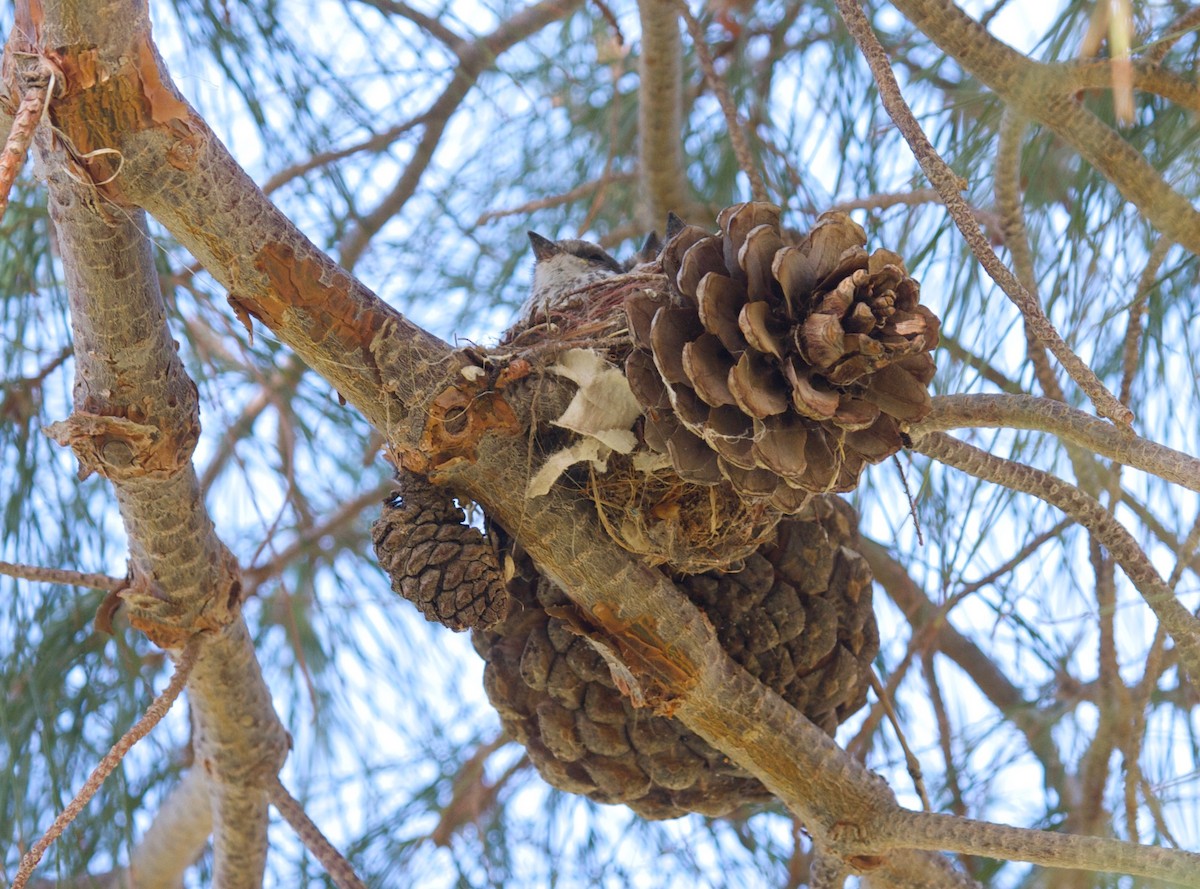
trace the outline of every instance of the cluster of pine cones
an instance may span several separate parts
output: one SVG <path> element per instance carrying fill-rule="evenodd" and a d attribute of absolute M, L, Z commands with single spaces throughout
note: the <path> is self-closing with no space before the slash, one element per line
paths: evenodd
<path fill-rule="evenodd" d="M 652 551 L 666 536 L 613 534 L 618 542 L 670 572 L 677 585 L 708 617 L 728 655 L 828 732 L 863 704 L 878 640 L 871 600 L 871 573 L 857 549 L 857 515 L 831 492 L 853 489 L 864 464 L 879 462 L 902 447 L 904 425 L 925 417 L 939 325 L 897 255 L 883 249 L 867 254 L 864 231 L 843 214 L 827 214 L 804 238 L 788 239 L 780 228 L 778 207 L 753 202 L 724 210 L 716 235 L 692 226 L 673 226 L 659 256 L 637 268 L 633 285 L 615 276 L 608 292 L 609 332 L 603 339 L 608 360 L 624 364 L 630 388 L 644 410 L 635 430 L 646 453 L 659 455 L 653 471 L 639 477 L 636 460 L 625 456 L 591 484 L 639 488 L 642 498 L 685 500 L 690 492 L 711 491 L 702 498 L 755 525 L 737 547 L 708 562 Z M 488 538 L 462 523 L 462 513 L 428 482 L 409 475 L 373 529 L 377 552 L 398 593 L 416 602 L 428 618 L 458 629 L 472 628 L 476 648 L 487 663 L 484 685 L 508 732 L 524 745 L 543 778 L 556 787 L 608 803 L 625 803 L 646 818 L 668 818 L 691 812 L 722 816 L 771 798 L 761 784 L 675 720 L 637 709 L 621 695 L 603 657 L 560 616 L 572 604 L 501 531 Z M 570 319 L 557 319 L 564 339 L 578 344 Z M 695 549 L 711 555 L 713 540 L 692 540 Z M 504 579 L 498 565 L 505 559 L 516 574 Z M 721 527 L 715 514 L 701 524 Z M 585 321 L 595 330 L 594 310 Z"/>

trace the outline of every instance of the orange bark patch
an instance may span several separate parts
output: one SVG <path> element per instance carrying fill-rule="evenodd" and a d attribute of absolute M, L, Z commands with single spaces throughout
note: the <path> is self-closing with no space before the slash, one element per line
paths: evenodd
<path fill-rule="evenodd" d="M 672 650 L 658 633 L 656 620 L 631 621 L 621 618 L 611 606 L 600 603 L 590 612 L 580 606 L 547 608 L 547 613 L 566 621 L 574 632 L 589 639 L 613 669 L 614 679 L 635 706 L 651 706 L 658 715 L 671 716 L 676 708 L 676 700 L 698 682 L 696 667 L 679 653 Z M 611 652 L 616 653 L 619 660 L 615 665 Z"/>
<path fill-rule="evenodd" d="M 147 103 L 151 120 L 157 124 L 164 124 L 174 120 L 187 120 L 190 109 L 186 102 L 177 97 L 172 90 L 164 84 L 160 75 L 161 62 L 154 48 L 148 31 L 140 34 L 137 49 L 138 55 L 136 63 L 137 73 L 141 83 L 141 89 Z"/>
<path fill-rule="evenodd" d="M 79 477 L 85 478 L 94 472 L 115 481 L 149 477 L 165 477 L 175 474 L 188 464 L 199 432 L 197 425 L 167 435 L 158 427 L 122 417 L 101 415 L 76 410 L 69 418 L 46 427 L 46 433 L 60 445 L 72 447 L 80 464 Z"/>
<path fill-rule="evenodd" d="M 512 409 L 500 394 L 482 386 L 465 383 L 444 389 L 430 405 L 418 448 L 405 450 L 401 455 L 402 464 L 408 469 L 425 474 L 448 470 L 458 465 L 476 462 L 479 440 L 490 430 L 510 435 L 518 432 L 521 427 Z"/>
<path fill-rule="evenodd" d="M 350 305 L 350 280 L 342 275 L 336 275 L 331 283 L 324 280 L 325 270 L 317 258 L 299 257 L 290 245 L 279 243 L 267 243 L 255 255 L 254 266 L 270 280 L 271 291 L 251 296 L 239 293 L 237 305 L 276 332 L 282 325 L 287 310 L 307 310 L 308 320 L 305 326 L 313 341 L 321 341 L 330 333 L 348 346 L 368 342 L 373 329 L 368 323 L 363 330 L 343 314 Z"/>

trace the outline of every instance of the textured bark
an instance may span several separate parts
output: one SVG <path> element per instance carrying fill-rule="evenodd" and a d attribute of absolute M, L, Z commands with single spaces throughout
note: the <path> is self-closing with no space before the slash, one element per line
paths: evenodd
<path fill-rule="evenodd" d="M 682 45 L 679 16 L 674 0 L 642 0 L 638 3 L 642 35 L 639 62 L 639 170 L 643 196 L 639 222 L 644 229 L 651 230 L 663 225 L 669 210 L 686 216 L 690 199 L 682 150 L 683 95 L 682 82 Z"/>
<path fill-rule="evenodd" d="M 197 390 L 183 369 L 166 326 L 165 309 L 142 214 L 103 202 L 96 187 L 80 185 L 79 164 L 43 132 L 37 150 L 49 184 L 51 216 L 57 233 L 70 299 L 76 367 L 73 415 L 49 431 L 76 451 L 83 473 L 99 472 L 111 481 L 130 542 L 131 585 L 122 592 L 132 623 L 165 648 L 178 649 L 198 632 L 209 636 L 189 681 L 196 761 L 211 779 L 211 819 L 214 829 L 216 885 L 233 887 L 261 885 L 266 853 L 266 779 L 273 778 L 287 751 L 287 737 L 274 712 L 239 610 L 240 579 L 236 562 L 217 536 L 201 499 L 191 457 L 199 431 Z M 117 68 L 128 58 L 145 60 L 147 20 L 143 6 L 130 2 L 110 15 L 96 16 L 86 6 L 49 5 L 38 36 L 54 47 L 94 45 L 77 58 L 63 58 L 76 86 L 86 81 L 72 61 Z M 127 121 L 144 107 L 116 102 L 108 107 L 112 118 Z M 107 31 L 85 35 L 77 30 L 80 19 Z M 106 98 L 128 100 L 119 93 Z"/>

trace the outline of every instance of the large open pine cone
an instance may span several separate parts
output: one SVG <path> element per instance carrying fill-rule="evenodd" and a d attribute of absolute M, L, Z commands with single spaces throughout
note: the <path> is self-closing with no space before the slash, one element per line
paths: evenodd
<path fill-rule="evenodd" d="M 853 490 L 864 464 L 878 462 L 900 450 L 902 424 L 919 421 L 931 410 L 927 388 L 935 369 L 930 352 L 938 342 L 939 319 L 918 302 L 919 289 L 897 254 L 881 249 L 867 255 L 865 231 L 843 213 L 827 213 L 796 246 L 787 246 L 779 226 L 780 208 L 762 202 L 728 207 L 718 218 L 721 230 L 716 236 L 689 225 L 668 241 L 660 257 L 672 294 L 642 289 L 624 301 L 635 349 L 626 358 L 626 373 L 633 392 L 646 410 L 645 440 L 652 448 L 668 454 L 682 479 L 703 485 L 728 481 L 744 496 L 766 499 L 786 513 L 803 505 L 803 493 Z"/>
<path fill-rule="evenodd" d="M 605 661 L 586 640 L 544 609 L 570 603 L 565 595 L 537 572 L 527 558 L 519 558 L 520 573 L 510 585 L 515 607 L 503 624 L 473 633 L 475 646 L 486 662 L 485 687 L 508 732 L 525 746 L 540 774 L 553 786 L 607 803 L 625 803 L 644 818 L 661 819 L 694 812 L 716 817 L 771 798 L 765 787 L 677 721 L 635 708 L 618 690 Z M 870 664 L 878 649 L 878 635 L 871 604 L 871 574 L 862 556 L 852 549 L 858 520 L 850 507 L 835 497 L 815 497 L 800 516 L 782 521 L 773 541 L 748 558 L 738 573 L 713 572 L 683 577 L 677 583 L 708 616 L 728 654 L 829 733 L 864 703 Z"/>

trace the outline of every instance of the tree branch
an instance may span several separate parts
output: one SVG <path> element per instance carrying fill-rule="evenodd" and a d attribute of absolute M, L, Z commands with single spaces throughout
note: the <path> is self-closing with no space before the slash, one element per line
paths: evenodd
<path fill-rule="evenodd" d="M 1178 601 L 1129 532 L 1095 500 L 1059 478 L 1040 470 L 997 457 L 938 432 L 929 432 L 913 438 L 913 450 L 982 479 L 1033 495 L 1060 509 L 1091 532 L 1096 539 L 1107 548 L 1173 638 L 1180 662 L 1193 678 L 1200 676 L 1200 621 Z"/>
<path fill-rule="evenodd" d="M 894 0 L 893 6 L 968 71 L 993 90 L 1014 109 L 1044 125 L 1069 144 L 1144 214 L 1156 228 L 1194 253 L 1200 253 L 1200 215 L 1188 201 L 1171 188 L 1145 157 L 1074 99 L 1060 92 L 1060 66 L 1040 64 L 1001 42 L 949 0 Z"/>
<path fill-rule="evenodd" d="M 83 810 L 105 781 L 119 765 L 130 749 L 153 729 L 167 713 L 182 691 L 195 664 L 200 649 L 199 638 L 194 638 L 179 655 L 175 670 L 166 688 L 151 703 L 144 714 L 118 741 L 95 768 L 81 789 L 56 819 L 43 836 L 39 838 L 22 858 L 10 889 L 23 889 L 40 860 L 51 845 Z"/>
<path fill-rule="evenodd" d="M 885 836 L 884 844 L 907 849 L 945 850 L 1006 860 L 1020 860 L 1055 868 L 1066 868 L 1158 878 L 1189 887 L 1196 887 L 1200 863 L 1200 854 L 1129 843 L 1120 840 L 1040 831 L 988 823 L 941 814 L 905 811 L 878 827 Z"/>
<path fill-rule="evenodd" d="M 277 778 L 270 790 L 271 802 L 293 829 L 305 846 L 320 862 L 338 889 L 365 889 L 365 885 L 359 878 L 350 864 L 330 842 L 308 816 L 299 802 L 293 798 Z"/>
<path fill-rule="evenodd" d="M 1195 491 L 1200 491 L 1200 459 L 1140 437 L 1130 431 L 1115 429 L 1111 425 L 1058 401 L 1026 395 L 966 394 L 934 397 L 931 414 L 909 431 L 915 440 L 928 433 L 968 427 L 1028 429 L 1051 433 L 1067 443 L 1081 447 L 1125 465 L 1141 470 Z"/>
<path fill-rule="evenodd" d="M 638 6 L 642 32 L 639 59 L 639 83 L 638 152 L 642 199 L 639 209 L 639 221 L 643 230 L 652 230 L 662 225 L 669 210 L 684 214 L 691 204 L 682 151 L 683 94 L 682 79 L 682 44 L 675 0 L 640 0 Z"/>
<path fill-rule="evenodd" d="M 881 101 L 909 145 L 922 169 L 935 187 L 971 250 L 987 272 L 1018 307 L 1039 338 L 1061 362 L 1065 370 L 1095 404 L 1099 413 L 1122 426 L 1132 422 L 1133 414 L 1108 391 L 1092 371 L 1069 347 L 1055 329 L 1038 303 L 1017 278 L 997 257 L 960 193 L 962 183 L 932 146 L 903 98 L 885 52 L 856 0 L 837 0 L 838 9 L 867 60 L 879 88 Z M 904 3 L 897 3 L 898 8 L 904 9 Z"/>

